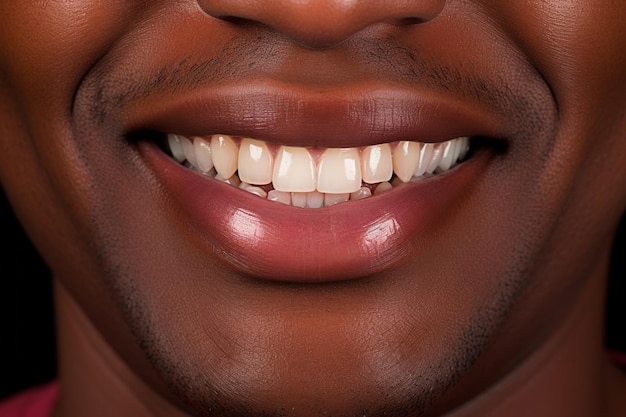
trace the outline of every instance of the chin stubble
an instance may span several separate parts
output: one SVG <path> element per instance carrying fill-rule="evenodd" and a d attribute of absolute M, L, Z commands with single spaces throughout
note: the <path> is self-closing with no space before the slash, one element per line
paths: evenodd
<path fill-rule="evenodd" d="M 514 304 L 522 287 L 521 272 L 507 274 L 489 301 L 476 310 L 453 340 L 439 362 L 420 368 L 420 372 L 412 373 L 411 379 L 397 387 L 381 386 L 378 393 L 362 393 L 361 398 L 348 398 L 352 404 L 359 404 L 351 410 L 346 409 L 340 410 L 326 409 L 318 404 L 292 406 L 293 399 L 285 398 L 283 404 L 272 407 L 260 406 L 265 403 L 262 398 L 250 398 L 243 394 L 249 387 L 241 387 L 242 396 L 237 394 L 227 381 L 215 380 L 200 372 L 172 350 L 160 335 L 162 326 L 152 320 L 150 312 L 146 311 L 141 292 L 133 283 L 133 277 L 120 268 L 114 268 L 111 282 L 115 282 L 115 292 L 121 308 L 141 349 L 146 355 L 149 361 L 179 400 L 182 408 L 197 417 L 227 417 L 250 416 L 285 417 L 323 416 L 330 417 L 392 417 L 421 416 L 426 414 L 435 406 L 440 407 L 439 399 L 457 383 L 483 353 Z"/>

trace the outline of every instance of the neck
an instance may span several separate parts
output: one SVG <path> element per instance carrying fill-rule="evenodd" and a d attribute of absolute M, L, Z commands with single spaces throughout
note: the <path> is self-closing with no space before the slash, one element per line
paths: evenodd
<path fill-rule="evenodd" d="M 119 357 L 104 339 L 74 300 L 60 284 L 55 283 L 55 310 L 57 326 L 60 396 L 54 417 L 76 417 L 80 416 L 101 417 L 117 416 L 122 417 L 182 417 L 186 415 L 176 408 L 140 379 Z"/>

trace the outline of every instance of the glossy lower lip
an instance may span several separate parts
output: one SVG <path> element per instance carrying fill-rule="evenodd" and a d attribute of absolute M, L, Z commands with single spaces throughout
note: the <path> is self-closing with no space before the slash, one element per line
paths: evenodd
<path fill-rule="evenodd" d="M 156 176 L 180 210 L 195 227 L 193 233 L 199 233 L 214 258 L 236 273 L 261 279 L 294 282 L 327 282 L 354 279 L 380 273 L 406 261 L 423 242 L 425 230 L 446 219 L 470 189 L 469 185 L 485 171 L 491 156 L 490 152 L 482 152 L 453 170 L 435 177 L 396 188 L 382 195 L 321 209 L 301 209 L 265 200 L 233 187 L 195 173 L 179 165 L 150 142 L 139 142 L 139 149 Z"/>

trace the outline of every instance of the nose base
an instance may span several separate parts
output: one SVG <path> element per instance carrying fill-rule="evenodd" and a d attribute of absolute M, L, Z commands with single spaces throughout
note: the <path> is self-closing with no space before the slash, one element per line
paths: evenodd
<path fill-rule="evenodd" d="M 341 45 L 357 33 L 370 26 L 384 23 L 399 26 L 405 26 L 425 23 L 437 17 L 445 7 L 445 0 L 417 0 L 413 1 L 399 0 L 299 0 L 277 0 L 271 1 L 249 0 L 245 1 L 235 0 L 199 0 L 199 4 L 204 12 L 213 17 L 238 25 L 255 22 L 269 28 L 303 47 L 311 49 L 328 49 Z"/>

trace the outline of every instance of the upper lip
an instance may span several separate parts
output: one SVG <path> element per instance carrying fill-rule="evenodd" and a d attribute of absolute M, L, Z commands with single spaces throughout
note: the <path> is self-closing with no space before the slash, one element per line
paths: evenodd
<path fill-rule="evenodd" d="M 142 100 L 141 105 L 132 105 L 125 113 L 125 131 L 130 132 L 151 131 L 173 133 L 190 136 L 205 136 L 218 133 L 259 139 L 282 145 L 310 147 L 357 147 L 403 140 L 423 142 L 440 142 L 461 136 L 499 138 L 504 137 L 504 125 L 494 112 L 437 92 L 371 82 L 366 85 L 352 85 L 314 88 L 273 81 L 260 81 L 207 87 L 184 94 L 171 94 L 165 99 L 158 97 L 159 105 L 148 105 Z"/>

